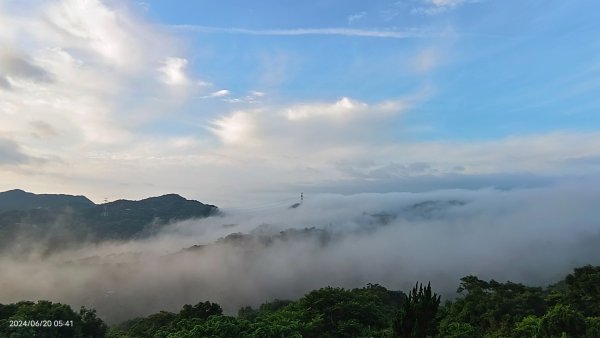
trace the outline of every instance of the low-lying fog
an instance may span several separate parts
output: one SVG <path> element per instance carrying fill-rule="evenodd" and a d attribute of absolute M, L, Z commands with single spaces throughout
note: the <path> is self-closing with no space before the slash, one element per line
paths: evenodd
<path fill-rule="evenodd" d="M 153 238 L 122 243 L 106 243 L 58 253 L 51 256 L 4 257 L 0 259 L 0 298 L 4 302 L 45 299 L 67 303 L 77 308 L 82 305 L 96 308 L 103 319 L 114 322 L 163 310 L 178 311 L 183 304 L 209 300 L 219 303 L 227 313 L 234 314 L 240 306 L 258 304 L 276 298 L 297 298 L 312 289 L 328 286 L 360 287 L 368 283 L 379 283 L 388 288 L 407 290 L 417 281 L 431 281 L 434 290 L 452 298 L 462 276 L 473 274 L 485 279 L 510 280 L 543 286 L 558 280 L 578 265 L 600 264 L 600 189 L 594 185 L 560 185 L 552 187 L 504 191 L 492 190 L 467 191 L 457 190 L 426 193 L 406 193 L 343 195 L 308 195 L 298 208 L 289 208 L 293 201 L 275 206 L 233 211 L 223 208 L 225 215 L 170 225 Z M 313 227 L 305 231 L 289 231 Z M 233 233 L 247 234 L 226 237 Z"/>

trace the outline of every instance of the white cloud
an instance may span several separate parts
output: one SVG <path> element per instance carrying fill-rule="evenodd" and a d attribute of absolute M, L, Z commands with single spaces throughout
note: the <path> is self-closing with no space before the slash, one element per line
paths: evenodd
<path fill-rule="evenodd" d="M 392 114 L 402 111 L 406 108 L 407 103 L 399 100 L 395 101 L 383 101 L 373 105 L 346 97 L 343 97 L 335 102 L 330 104 L 326 103 L 316 103 L 296 105 L 285 109 L 285 116 L 291 121 L 319 118 L 331 119 L 340 121 L 358 118 L 373 118 L 377 116 Z"/>
<path fill-rule="evenodd" d="M 249 145 L 262 145 L 267 148 L 259 151 L 266 151 L 260 156 L 269 157 L 269 153 L 276 154 L 284 148 L 286 152 L 303 152 L 307 149 L 324 148 L 330 145 L 353 139 L 357 142 L 366 141 L 366 135 L 385 122 L 407 109 L 410 104 L 409 100 L 384 101 L 372 104 L 346 97 L 343 97 L 333 103 L 316 102 L 297 104 L 289 106 L 282 106 L 266 107 L 257 110 L 235 111 L 216 120 L 211 130 L 227 145 L 237 144 L 245 148 Z"/>
<path fill-rule="evenodd" d="M 412 9 L 412 14 L 420 14 L 433 15 L 440 14 L 466 4 L 473 3 L 477 3 L 485 0 L 422 0 L 425 6 L 416 7 Z"/>
<path fill-rule="evenodd" d="M 427 2 L 431 3 L 436 6 L 440 7 L 455 6 L 459 4 L 464 2 L 466 0 L 428 0 Z"/>
<path fill-rule="evenodd" d="M 361 19 L 365 17 L 367 13 L 364 11 L 357 13 L 351 15 L 347 17 L 348 24 L 352 24 L 356 21 Z"/>
<path fill-rule="evenodd" d="M 258 91 L 249 91 L 246 96 L 234 97 L 230 97 L 230 92 L 226 90 L 216 92 L 208 97 L 223 97 L 222 101 L 239 105 L 242 104 L 250 104 L 254 105 L 262 103 L 262 98 L 266 97 L 266 93 Z"/>
<path fill-rule="evenodd" d="M 148 40 L 147 31 L 152 29 L 128 13 L 126 8 L 112 8 L 97 0 L 65 0 L 51 3 L 47 6 L 43 15 L 52 28 L 47 34 L 55 41 L 68 42 L 82 52 L 87 54 L 94 53 L 105 61 L 123 70 L 137 68 L 145 57 L 144 53 L 151 52 L 145 44 Z"/>
<path fill-rule="evenodd" d="M 409 186 L 431 186 L 436 177 L 447 186 L 454 176 L 457 184 L 469 181 L 472 176 L 474 184 L 493 184 L 489 182 L 519 181 L 521 176 L 530 173 L 541 176 L 580 175 L 593 170 L 600 170 L 600 161 L 588 160 L 600 157 L 600 134 L 558 133 L 509 137 L 490 141 L 410 141 L 401 135 L 411 127 L 402 123 L 402 113 L 419 103 L 414 98 L 368 103 L 346 97 L 330 103 L 317 102 L 283 106 L 264 107 L 258 110 L 239 111 L 225 115 L 214 123 L 211 130 L 221 143 L 211 150 L 227 159 L 231 172 L 248 190 L 297 186 L 324 187 L 321 191 L 334 190 L 362 182 L 359 189 L 380 189 L 401 179 Z M 258 173 L 269 172 L 269 176 Z M 258 176 L 252 176 L 253 170 Z"/>
<path fill-rule="evenodd" d="M 202 33 L 218 33 L 233 34 L 256 35 L 291 36 L 314 35 L 329 35 L 352 36 L 402 39 L 420 37 L 426 37 L 440 35 L 440 33 L 417 29 L 399 30 L 374 30 L 346 28 L 309 28 L 287 29 L 268 29 L 262 30 L 239 28 L 232 28 L 214 27 L 191 25 L 173 25 L 172 28 L 176 30 L 181 30 Z"/>
<path fill-rule="evenodd" d="M 250 112 L 237 111 L 228 116 L 222 117 L 214 121 L 213 125 L 210 129 L 222 140 L 225 145 L 229 145 L 245 147 L 258 141 L 256 133 L 256 121 Z"/>
<path fill-rule="evenodd" d="M 4 27 L 0 32 L 0 129 L 0 135 L 11 140 L 19 151 L 10 153 L 14 160 L 19 153 L 25 156 L 20 158 L 40 159 L 44 161 L 21 161 L 20 173 L 0 171 L 0 175 L 8 179 L 4 184 L 13 187 L 24 182 L 31 182 L 33 176 L 39 186 L 48 186 L 51 181 L 62 181 L 56 184 L 71 186 L 89 180 L 94 181 L 110 163 L 102 163 L 104 167 L 90 164 L 86 159 L 88 154 L 101 151 L 121 152 L 145 139 L 140 127 L 165 113 L 185 101 L 185 97 L 165 91 L 161 81 L 157 81 L 157 65 L 160 65 L 160 80 L 176 86 L 188 83 L 198 82 L 185 73 L 186 58 L 172 56 L 181 54 L 177 40 L 160 27 L 152 25 L 136 15 L 124 2 L 104 2 L 93 0 L 62 0 L 50 2 L 23 1 L 0 5 L 0 19 Z"/>
<path fill-rule="evenodd" d="M 286 111 L 286 115 L 289 120 L 298 120 L 319 117 L 329 117 L 337 119 L 342 119 L 350 117 L 350 114 L 365 110 L 369 106 L 365 103 L 356 101 L 344 97 L 332 104 L 323 104 L 301 105 L 287 109 Z"/>
<path fill-rule="evenodd" d="M 257 91 L 250 91 L 249 94 L 249 96 L 255 97 L 259 98 L 257 97 L 262 97 L 266 96 L 266 93 L 265 92 Z"/>
<path fill-rule="evenodd" d="M 224 90 L 219 90 L 214 92 L 209 95 L 212 97 L 225 97 L 230 95 L 231 94 L 229 90 L 223 89 Z"/>
<path fill-rule="evenodd" d="M 190 84 L 190 80 L 185 72 L 188 62 L 185 58 L 169 57 L 161 62 L 161 65 L 158 69 L 162 76 L 162 81 L 168 85 L 177 86 L 181 86 Z"/>

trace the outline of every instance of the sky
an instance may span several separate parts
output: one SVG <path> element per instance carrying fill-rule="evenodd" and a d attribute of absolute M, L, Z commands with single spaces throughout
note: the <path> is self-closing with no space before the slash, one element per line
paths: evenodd
<path fill-rule="evenodd" d="M 19 188 L 34 192 L 84 194 L 96 202 L 174 193 L 221 206 L 253 207 L 305 193 L 376 193 L 446 189 L 511 188 L 549 185 L 566 180 L 590 181 L 600 172 L 600 49 L 600 4 L 596 1 L 401 0 L 391 1 L 328 0 L 324 1 L 198 1 L 0 0 L 0 190 Z"/>

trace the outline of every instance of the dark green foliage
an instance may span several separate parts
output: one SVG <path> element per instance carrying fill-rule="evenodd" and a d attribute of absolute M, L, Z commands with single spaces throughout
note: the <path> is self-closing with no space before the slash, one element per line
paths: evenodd
<path fill-rule="evenodd" d="M 286 300 L 276 299 L 275 300 L 261 304 L 259 308 L 259 314 L 270 313 L 275 312 L 293 303 L 294 302 L 290 300 Z"/>
<path fill-rule="evenodd" d="M 212 316 L 204 320 L 195 319 L 185 323 L 180 323 L 179 331 L 166 331 L 162 330 L 149 337 L 189 338 L 204 337 L 227 338 L 236 338 L 245 336 L 245 332 L 247 329 L 247 323 L 244 325 L 234 317 L 222 316 Z"/>
<path fill-rule="evenodd" d="M 597 267 L 585 267 L 575 270 L 574 274 L 546 290 L 509 282 L 484 281 L 470 275 L 461 280 L 458 298 L 440 307 L 440 298 L 427 286 L 418 285 L 407 295 L 399 291 L 391 291 L 377 284 L 368 284 L 365 288 L 349 289 L 327 287 L 312 291 L 296 301 L 276 300 L 262 304 L 256 310 L 248 306 L 240 309 L 237 317 L 224 316 L 220 305 L 209 302 L 200 302 L 195 305 L 184 305 L 178 313 L 164 311 L 142 318 L 132 319 L 108 329 L 92 309 L 81 308 L 77 314 L 69 306 L 45 301 L 0 305 L 0 337 L 18 338 L 22 337 L 163 338 L 220 337 L 278 338 L 283 337 L 299 338 L 304 337 L 382 337 L 505 338 L 600 337 L 600 316 L 584 316 L 573 303 L 592 313 L 598 310 L 594 305 L 598 300 L 594 283 Z M 58 328 L 8 328 L 8 319 L 47 319 L 73 320 L 74 326 Z"/>
<path fill-rule="evenodd" d="M 307 324 L 303 337 L 353 337 L 358 336 L 371 328 L 384 328 L 388 326 L 381 301 L 377 294 L 363 289 L 346 290 L 341 288 L 328 287 L 310 292 L 297 302 L 302 313 L 301 320 Z"/>
<path fill-rule="evenodd" d="M 461 279 L 461 284 L 457 291 L 461 296 L 453 302 L 448 304 L 444 310 L 444 319 L 448 325 L 453 322 L 466 323 L 477 329 L 480 333 L 497 332 L 509 337 L 515 324 L 527 316 L 542 316 L 547 309 L 542 288 L 536 287 L 529 287 L 521 284 L 509 282 L 501 283 L 492 280 L 488 282 L 481 280 L 474 276 L 468 276 Z"/>
<path fill-rule="evenodd" d="M 219 316 L 212 316 L 202 325 L 195 326 L 189 333 L 189 337 L 209 337 L 232 338 L 237 338 L 242 336 L 247 329 L 244 325 L 239 325 L 241 324 L 235 317 Z"/>
<path fill-rule="evenodd" d="M 256 319 L 259 315 L 259 311 L 255 309 L 254 309 L 250 306 L 244 306 L 238 310 L 238 318 L 252 321 Z"/>
<path fill-rule="evenodd" d="M 586 331 L 586 324 L 584 316 L 568 305 L 559 304 L 550 309 L 542 318 L 540 325 L 540 329 L 539 333 L 541 337 L 547 338 L 556 337 L 561 337 L 564 333 L 568 337 L 582 337 Z"/>
<path fill-rule="evenodd" d="M 440 337 L 451 338 L 476 338 L 481 336 L 476 328 L 470 324 L 466 323 L 441 321 L 443 322 L 440 325 Z"/>
<path fill-rule="evenodd" d="M 576 268 L 573 274 L 569 274 L 565 279 L 566 289 L 564 302 L 571 305 L 585 316 L 592 317 L 600 316 L 600 266 L 595 266 L 587 265 L 587 266 Z"/>
<path fill-rule="evenodd" d="M 80 307 L 79 316 L 81 320 L 81 332 L 84 337 L 95 338 L 100 338 L 104 337 L 106 333 L 108 328 L 106 324 L 102 320 L 96 316 L 96 309 L 88 309 L 84 307 Z"/>
<path fill-rule="evenodd" d="M 192 200 L 188 200 L 178 195 L 170 194 L 157 197 L 152 197 L 138 201 L 120 200 L 96 206 L 85 210 L 82 215 L 86 224 L 88 224 L 93 235 L 102 239 L 127 239 L 148 234 L 165 224 L 172 221 L 194 218 L 207 217 L 218 213 L 218 209 L 214 206 L 205 204 Z"/>
<path fill-rule="evenodd" d="M 600 317 L 590 317 L 586 318 L 586 338 L 595 338 L 600 337 Z"/>
<path fill-rule="evenodd" d="M 512 337 L 517 338 L 526 338 L 537 337 L 539 333 L 540 328 L 541 318 L 534 316 L 527 316 L 517 323 L 516 324 L 513 330 Z"/>
<path fill-rule="evenodd" d="M 238 310 L 238 318 L 242 319 L 253 320 L 259 316 L 263 316 L 270 313 L 275 312 L 294 302 L 290 300 L 285 300 L 275 299 L 275 300 L 261 304 L 258 310 L 253 309 L 252 307 L 248 306 L 243 307 Z"/>
<path fill-rule="evenodd" d="M 379 285 L 370 284 L 365 287 L 352 290 L 328 287 L 312 291 L 297 301 L 276 300 L 262 304 L 258 309 L 244 307 L 240 309 L 238 318 L 223 316 L 220 307 L 213 303 L 205 302 L 192 306 L 186 304 L 178 314 L 164 312 L 160 314 L 132 320 L 120 325 L 109 333 L 110 337 L 130 338 L 139 337 L 262 337 L 299 337 L 388 337 L 392 318 L 403 303 L 405 297 L 403 293 L 389 290 Z"/>
<path fill-rule="evenodd" d="M 95 311 L 84 308 L 80 309 L 79 313 L 75 313 L 68 305 L 46 301 L 38 301 L 37 303 L 31 302 L 21 302 L 13 304 L 4 305 L 0 304 L 0 337 L 22 338 L 29 337 L 66 338 L 71 337 L 84 338 L 98 338 L 105 337 L 107 327 L 105 323 L 95 315 Z M 38 323 L 42 326 L 30 326 L 10 327 L 10 323 L 15 320 Z M 61 326 L 56 324 L 59 321 L 65 325 Z"/>
<path fill-rule="evenodd" d="M 208 319 L 211 316 L 221 316 L 223 311 L 221 307 L 217 304 L 206 301 L 207 302 L 201 302 L 193 306 L 188 304 L 184 305 L 182 309 L 179 314 L 179 318 L 183 319 L 187 319 L 196 318 L 204 320 Z"/>
<path fill-rule="evenodd" d="M 129 320 L 121 324 L 112 331 L 111 334 L 116 337 L 122 337 L 116 333 L 121 333 L 126 337 L 151 337 L 153 333 L 166 326 L 169 326 L 177 317 L 177 315 L 170 312 L 162 311 L 144 318 L 137 318 Z"/>
<path fill-rule="evenodd" d="M 302 337 L 302 333 L 304 326 L 300 319 L 300 315 L 296 310 L 287 308 L 280 311 L 265 314 L 258 317 L 253 321 L 251 323 L 248 331 L 246 331 L 246 337 L 252 337 Z"/>
<path fill-rule="evenodd" d="M 430 330 L 431 325 L 434 320 L 440 304 L 441 297 L 432 292 L 429 282 L 426 288 L 421 285 L 417 284 L 409 294 L 404 304 L 393 322 L 393 337 L 399 337 L 424 338 Z"/>

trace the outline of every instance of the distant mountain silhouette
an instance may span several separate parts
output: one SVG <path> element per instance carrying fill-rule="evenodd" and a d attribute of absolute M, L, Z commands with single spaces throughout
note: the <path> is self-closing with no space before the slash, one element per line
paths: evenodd
<path fill-rule="evenodd" d="M 117 238 L 122 237 L 130 238 L 138 235 L 142 235 L 154 231 L 158 227 L 170 222 L 194 218 L 202 218 L 218 214 L 218 208 L 213 205 L 204 204 L 194 200 L 188 200 L 176 194 L 169 194 L 161 196 L 148 198 L 139 201 L 123 200 L 119 200 L 99 205 L 93 208 L 86 209 L 84 214 L 86 219 L 104 234 L 109 234 L 113 237 Z"/>
<path fill-rule="evenodd" d="M 39 195 L 19 190 L 12 190 L 0 193 L 0 251 L 7 249 L 17 249 L 21 251 L 35 250 L 53 251 L 75 246 L 84 242 L 97 242 L 107 240 L 124 240 L 143 237 L 153 233 L 172 222 L 195 218 L 202 218 L 220 214 L 216 206 L 202 203 L 194 200 L 188 200 L 176 194 L 171 194 L 149 198 L 138 201 L 122 200 L 101 204 L 96 204 L 83 196 L 43 194 Z"/>
<path fill-rule="evenodd" d="M 0 192 L 0 212 L 10 210 L 48 209 L 52 209 L 70 207 L 77 208 L 94 206 L 93 202 L 84 196 L 76 196 L 60 194 L 34 194 L 18 189 Z"/>

